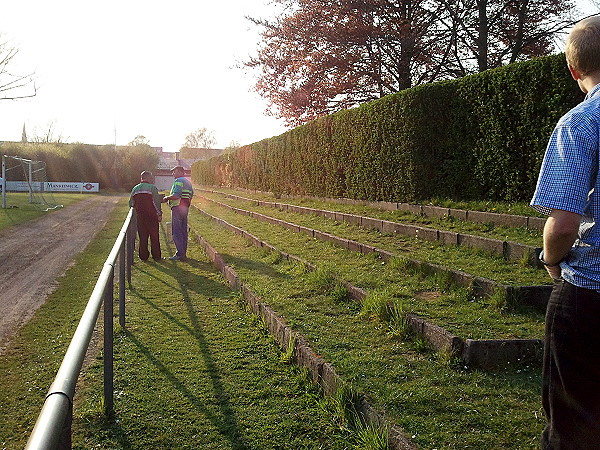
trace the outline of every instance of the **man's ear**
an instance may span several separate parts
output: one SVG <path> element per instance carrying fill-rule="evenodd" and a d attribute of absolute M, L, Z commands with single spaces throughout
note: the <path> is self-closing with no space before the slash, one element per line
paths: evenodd
<path fill-rule="evenodd" d="M 582 78 L 580 73 L 570 65 L 568 65 L 568 68 L 574 80 L 579 80 Z"/>

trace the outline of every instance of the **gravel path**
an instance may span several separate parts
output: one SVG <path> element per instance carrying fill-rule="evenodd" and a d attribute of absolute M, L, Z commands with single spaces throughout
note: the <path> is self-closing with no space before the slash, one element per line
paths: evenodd
<path fill-rule="evenodd" d="M 118 197 L 108 196 L 94 196 L 85 200 L 48 214 L 40 218 L 0 232 L 0 354 L 3 353 L 10 339 L 19 328 L 30 319 L 38 308 L 45 302 L 47 297 L 56 288 L 56 279 L 63 274 L 73 262 L 75 256 L 83 250 L 101 228 L 105 225 L 110 213 L 118 201 Z"/>

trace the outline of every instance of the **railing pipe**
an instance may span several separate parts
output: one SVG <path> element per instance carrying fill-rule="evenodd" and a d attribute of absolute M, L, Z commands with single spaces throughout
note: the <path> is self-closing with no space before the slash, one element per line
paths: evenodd
<path fill-rule="evenodd" d="M 121 245 L 119 256 L 119 322 L 121 327 L 124 328 L 125 326 L 125 289 L 126 267 L 125 268 L 126 260 L 126 242 L 129 237 L 130 236 L 126 236 Z M 129 234 L 132 228 L 128 227 L 127 233 Z"/>
<path fill-rule="evenodd" d="M 112 415 L 114 407 L 113 394 L 113 378 L 114 374 L 113 361 L 113 319 L 114 297 L 114 266 L 110 272 L 109 289 L 105 290 L 104 297 L 104 356 L 103 360 L 104 366 L 104 411 L 106 416 L 109 417 Z"/>
<path fill-rule="evenodd" d="M 110 318 L 112 319 L 112 310 L 114 266 L 123 242 L 126 237 L 133 210 L 131 208 L 113 247 L 104 265 L 65 355 L 55 378 L 47 394 L 44 404 L 25 449 L 45 449 L 70 448 L 71 434 L 70 426 L 72 419 L 72 407 L 76 384 L 93 332 L 98 315 L 107 291 L 110 291 L 110 299 L 107 297 L 107 304 L 111 311 Z M 105 334 L 108 327 L 111 341 L 108 345 L 112 345 L 112 320 L 109 325 L 105 323 Z M 110 364 L 112 368 L 112 346 L 109 350 Z M 112 391 L 112 370 L 110 370 L 110 383 Z M 108 401 L 112 403 L 112 392 Z M 107 357 L 105 348 L 105 359 Z"/>

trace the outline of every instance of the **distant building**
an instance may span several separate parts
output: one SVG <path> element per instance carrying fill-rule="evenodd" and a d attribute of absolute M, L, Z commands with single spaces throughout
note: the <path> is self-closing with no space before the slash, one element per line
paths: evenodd
<path fill-rule="evenodd" d="M 219 156 L 223 151 L 222 149 L 194 148 L 182 147 L 179 152 L 164 152 L 162 147 L 151 147 L 158 152 L 160 158 L 155 173 L 155 183 L 158 189 L 162 191 L 167 191 L 171 188 L 173 180 L 171 170 L 175 166 L 182 166 L 185 170 L 185 176 L 188 177 L 191 175 L 191 167 L 194 162 L 209 159 L 215 156 Z"/>

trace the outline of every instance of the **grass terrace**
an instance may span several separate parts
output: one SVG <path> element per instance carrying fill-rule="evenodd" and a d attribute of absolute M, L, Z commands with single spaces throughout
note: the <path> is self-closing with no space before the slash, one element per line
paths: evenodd
<path fill-rule="evenodd" d="M 211 242 L 248 285 L 314 345 L 314 349 L 326 359 L 356 391 L 367 394 L 377 407 L 383 410 L 424 448 L 486 448 L 492 441 L 498 444 L 496 448 L 536 448 L 543 421 L 539 399 L 539 368 L 523 367 L 513 370 L 490 372 L 471 370 L 456 364 L 448 355 L 432 351 L 425 343 L 406 334 L 403 329 L 380 319 L 377 315 L 346 298 L 329 275 L 329 270 L 308 271 L 301 265 L 283 260 L 276 254 L 265 249 L 252 246 L 241 237 L 221 229 L 214 223 L 192 214 L 192 226 Z M 506 335 L 542 333 L 542 317 L 509 314 L 466 300 L 462 318 L 453 303 L 461 297 L 461 293 L 454 291 L 434 299 L 446 313 L 450 315 L 457 331 L 500 338 L 502 327 Z M 369 256 L 353 254 L 320 242 L 299 244 L 307 250 L 301 257 L 314 252 L 339 274 L 349 267 L 376 283 L 382 283 L 381 272 L 389 269 Z M 410 292 L 430 292 L 439 288 L 432 279 L 394 273 L 394 264 L 390 264 L 387 281 L 396 278 L 397 290 L 404 290 L 405 298 L 411 298 Z M 414 296 L 413 303 L 401 301 L 405 312 L 418 303 L 423 312 L 432 301 L 420 301 Z M 288 244 L 283 249 L 292 253 L 293 239 L 287 235 L 282 237 Z M 439 316 L 436 320 L 447 325 L 450 319 Z M 509 323 L 514 320 L 522 323 L 517 327 Z M 426 309 L 432 317 L 435 313 L 433 309 Z"/>
<path fill-rule="evenodd" d="M 215 188 L 209 187 L 207 189 L 246 198 L 276 203 L 284 203 L 311 208 L 328 210 L 370 217 L 385 220 L 434 228 L 438 229 L 488 237 L 495 239 L 513 241 L 534 246 L 541 246 L 541 232 L 529 229 L 500 226 L 489 223 L 478 223 L 461 220 L 454 217 L 430 218 L 412 214 L 401 210 L 395 210 L 391 211 L 367 205 L 357 205 L 338 202 L 334 200 L 318 199 L 307 197 L 278 197 L 269 193 L 262 193 L 223 188 Z M 527 204 L 522 203 L 510 204 L 490 202 L 461 202 L 434 199 L 422 203 L 428 205 L 456 209 L 535 217 L 543 217 Z M 224 196 L 216 195 L 204 192 L 198 194 L 224 202 L 228 202 Z M 245 206 L 251 206 L 247 202 Z"/>

